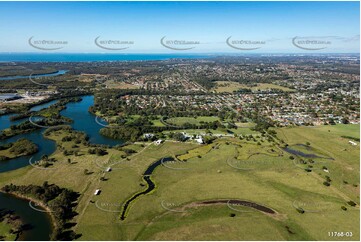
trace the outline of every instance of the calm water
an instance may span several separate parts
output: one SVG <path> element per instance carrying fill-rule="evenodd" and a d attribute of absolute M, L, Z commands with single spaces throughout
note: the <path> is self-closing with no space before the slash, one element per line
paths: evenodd
<path fill-rule="evenodd" d="M 53 73 L 43 74 L 35 74 L 31 76 L 32 78 L 49 77 L 61 75 L 65 74 L 68 71 L 66 70 L 60 70 L 58 71 Z M 12 76 L 4 77 L 0 77 L 0 81 L 3 80 L 10 80 L 23 79 L 31 77 L 29 76 L 23 76 L 19 75 L 17 76 Z"/>
<path fill-rule="evenodd" d="M 58 100 L 54 100 L 43 104 L 38 105 L 31 108 L 30 111 L 39 111 L 43 109 L 47 108 L 54 104 L 58 102 Z"/>
<path fill-rule="evenodd" d="M 88 112 L 89 107 L 94 105 L 94 96 L 83 96 L 81 102 L 69 103 L 66 110 L 61 111 L 61 115 L 71 118 L 74 122 L 70 125 L 76 130 L 83 131 L 88 134 L 90 143 L 109 145 L 112 146 L 124 143 L 123 141 L 114 139 L 108 138 L 99 134 L 99 130 L 104 127 L 100 125 L 95 121 L 96 116 Z"/>
<path fill-rule="evenodd" d="M 163 60 L 177 58 L 182 58 L 186 59 L 191 58 L 204 58 L 213 56 L 215 55 L 199 54 L 184 54 L 186 53 L 178 54 L 115 54 L 101 54 L 103 53 L 96 54 L 64 53 L 0 53 L 0 61 L 5 62 L 79 62 L 102 61 L 135 61 L 158 60 Z"/>
<path fill-rule="evenodd" d="M 10 195 L 0 193 L 0 209 L 7 209 L 14 210 L 17 215 L 19 215 L 26 224 L 31 224 L 33 228 L 24 232 L 21 238 L 23 240 L 48 240 L 52 230 L 50 217 L 45 213 L 34 210 L 30 207 L 28 201 L 14 197 Z M 93 105 L 94 101 L 94 96 L 84 96 L 81 102 L 71 103 L 67 104 L 67 109 L 63 110 L 61 114 L 74 120 L 72 126 L 74 129 L 86 132 L 90 138 L 90 142 L 99 144 L 114 145 L 124 143 L 119 140 L 115 140 L 104 137 L 99 134 L 99 130 L 103 127 L 95 122 L 95 116 L 88 112 L 89 107 Z M 56 143 L 51 140 L 45 139 L 42 134 L 45 130 L 43 129 L 26 134 L 15 136 L 4 141 L 0 141 L 0 144 L 17 141 L 16 140 L 23 137 L 35 142 L 39 147 L 39 152 L 33 155 L 33 162 L 41 158 L 41 156 L 45 154 L 50 155 L 56 150 Z M 8 161 L 0 162 L 0 173 L 20 168 L 29 165 L 29 160 L 32 156 L 24 156 Z M 0 123 L 2 128 L 6 128 L 13 124 L 21 122 L 21 120 L 14 122 L 9 121 L 10 114 L 4 116 L 0 116 Z M 55 103 L 57 101 L 53 101 L 32 108 L 34 111 L 43 109 Z"/>
<path fill-rule="evenodd" d="M 283 149 L 283 150 L 289 153 L 294 155 L 303 157 L 304 158 L 320 158 L 333 160 L 334 159 L 330 157 L 320 156 L 316 154 L 312 153 L 312 148 L 307 146 L 303 144 L 297 144 L 293 146 L 297 147 L 296 148 L 290 147 L 292 146 L 288 146 L 284 148 Z M 310 153 L 306 153 L 299 150 L 298 151 L 297 146 L 306 148 L 306 150 L 310 151 Z"/>
<path fill-rule="evenodd" d="M 27 138 L 39 146 L 39 150 L 36 154 L 32 155 L 19 157 L 8 161 L 4 161 L 0 162 L 0 172 L 4 172 L 12 170 L 23 167 L 29 164 L 29 160 L 33 155 L 33 160 L 35 161 L 41 158 L 41 156 L 45 154 L 48 155 L 52 154 L 55 150 L 55 142 L 51 140 L 44 139 L 42 135 L 43 130 L 37 130 L 27 134 L 23 134 L 15 136 L 5 140 L 0 140 L 0 145 L 15 141 L 21 138 Z M 9 118 L 15 114 L 6 115 L 0 116 L 0 130 L 8 128 L 12 125 L 18 124 L 27 120 L 29 118 L 25 118 L 11 122 Z M 56 103 L 58 101 L 53 99 L 53 101 L 32 107 L 30 110 L 33 111 L 38 111 L 42 109 L 46 108 Z"/>
<path fill-rule="evenodd" d="M 94 104 L 94 96 L 84 96 L 80 102 L 68 103 L 65 110 L 61 111 L 61 115 L 71 118 L 74 122 L 70 125 L 76 130 L 83 131 L 88 134 L 90 143 L 109 145 L 112 146 L 123 143 L 123 141 L 105 137 L 99 134 L 99 130 L 104 127 L 96 123 L 94 115 L 88 112 L 89 107 Z M 23 156 L 6 161 L 0 162 L 0 173 L 17 169 L 29 165 L 29 161 L 32 156 L 32 162 L 39 160 L 44 155 L 51 155 L 56 149 L 56 144 L 54 141 L 44 138 L 42 135 L 45 129 L 40 129 L 30 133 L 22 134 L 0 141 L 0 145 L 15 141 L 21 138 L 25 138 L 38 145 L 39 151 L 33 155 Z M 8 118 L 14 114 L 8 115 L 0 116 L 0 128 L 3 129 L 10 127 L 11 125 L 20 123 L 28 119 L 18 120 L 11 122 Z M 57 102 L 55 99 L 54 101 L 34 107 L 30 110 L 37 111 L 47 107 Z"/>
<path fill-rule="evenodd" d="M 11 120 L 10 122 L 10 117 L 16 115 L 14 114 L 6 114 L 8 115 L 4 115 L 0 116 L 0 130 L 2 130 L 8 128 L 12 125 L 14 125 L 18 124 L 22 122 L 27 119 L 22 119 L 22 120 L 20 119 L 12 122 Z"/>
<path fill-rule="evenodd" d="M 32 162 L 40 160 L 43 155 L 49 155 L 53 153 L 56 149 L 56 144 L 53 140 L 45 139 L 42 134 L 44 131 L 44 129 L 40 129 L 33 132 L 25 134 L 18 135 L 5 140 L 0 141 L 0 145 L 11 142 L 15 142 L 17 140 L 21 138 L 25 138 L 29 140 L 38 145 L 39 151 L 33 155 L 23 156 L 13 159 L 6 161 L 0 161 L 0 173 L 13 170 L 29 165 L 29 161 L 31 157 L 33 157 Z"/>
<path fill-rule="evenodd" d="M 28 118 L 21 119 L 13 121 L 10 121 L 10 117 L 16 115 L 14 114 L 7 114 L 9 115 L 4 115 L 0 116 L 0 130 L 2 130 L 8 128 L 12 125 L 14 125 L 18 124 L 27 120 Z M 53 100 L 53 101 L 32 107 L 30 110 L 31 111 L 39 111 L 52 105 L 56 103 L 57 101 L 58 100 Z"/>
<path fill-rule="evenodd" d="M 22 199 L 17 198 L 8 194 L 0 193 L 0 209 L 3 209 L 15 211 L 15 214 L 21 217 L 22 221 L 26 224 L 30 224 L 32 227 L 32 229 L 24 231 L 20 238 L 22 240 L 30 241 L 39 240 L 43 241 L 45 240 L 49 240 L 52 229 L 50 216 L 46 213 L 34 210 L 29 206 L 29 201 Z"/>

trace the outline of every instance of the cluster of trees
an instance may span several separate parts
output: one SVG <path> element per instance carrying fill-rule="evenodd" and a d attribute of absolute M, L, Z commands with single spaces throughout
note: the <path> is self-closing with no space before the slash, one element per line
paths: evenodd
<path fill-rule="evenodd" d="M 86 133 L 82 132 L 80 132 L 72 130 L 68 130 L 68 133 L 70 133 L 62 138 L 62 142 L 68 142 L 73 141 L 77 144 L 81 144 L 81 143 L 85 145 L 88 144 L 89 137 L 88 137 Z"/>
<path fill-rule="evenodd" d="M 113 128 L 104 128 L 100 129 L 99 133 L 104 136 L 109 137 L 114 139 L 127 140 L 134 142 L 138 140 L 142 133 L 141 130 L 142 127 L 137 127 L 119 126 L 121 127 Z"/>
<path fill-rule="evenodd" d="M 169 137 L 178 141 L 184 142 L 185 141 L 189 138 L 187 137 L 181 133 L 179 132 L 174 132 L 176 133 L 171 132 L 169 135 Z"/>
<path fill-rule="evenodd" d="M 88 151 L 89 154 L 95 154 L 99 156 L 103 156 L 108 154 L 107 150 L 102 148 L 97 147 L 95 148 L 90 148 Z"/>
<path fill-rule="evenodd" d="M 226 128 L 220 121 L 216 120 L 217 121 L 207 122 L 202 121 L 198 124 L 192 124 L 188 122 L 186 122 L 182 125 L 178 127 L 180 128 L 185 129 L 211 129 L 215 130 L 219 128 Z M 164 118 L 160 121 L 165 125 L 171 126 L 175 127 L 176 126 L 172 124 L 167 122 L 168 117 L 162 117 Z"/>
<path fill-rule="evenodd" d="M 57 159 L 53 157 L 51 158 L 48 157 L 48 155 L 43 155 L 40 160 L 36 162 L 37 165 L 45 168 L 50 166 L 57 161 Z"/>
<path fill-rule="evenodd" d="M 35 130 L 41 129 L 41 126 L 47 127 L 63 125 L 72 121 L 71 119 L 63 117 L 58 114 L 54 114 L 50 117 L 44 118 L 43 119 L 33 120 L 32 123 L 28 120 L 19 124 L 15 125 L 11 125 L 9 130 L 5 130 L 1 131 L 0 135 L 0 139 L 6 139 L 14 136 L 20 134 L 31 132 Z M 38 125 L 36 125 L 32 124 L 34 123 Z"/>
<path fill-rule="evenodd" d="M 190 138 L 188 137 L 187 137 L 183 134 L 179 132 L 171 132 L 170 134 L 169 132 L 169 137 L 178 141 L 184 142 L 188 140 Z M 207 135 L 206 135 L 202 137 L 203 139 L 204 144 L 211 144 L 216 138 L 215 136 Z M 197 135 L 192 136 L 194 137 Z"/>
<path fill-rule="evenodd" d="M 30 132 L 41 128 L 32 124 L 28 121 L 26 121 L 22 123 L 17 125 L 12 125 L 10 126 L 10 130 L 5 130 L 1 131 L 0 135 L 0 139 L 6 139 L 13 136 L 24 133 Z"/>
<path fill-rule="evenodd" d="M 253 129 L 256 131 L 264 131 L 269 129 L 270 127 L 274 127 L 274 122 L 271 121 L 273 120 L 267 120 L 264 118 L 262 118 L 258 117 L 258 118 L 254 120 L 256 124 L 256 125 Z"/>
<path fill-rule="evenodd" d="M 192 80 L 196 82 L 200 85 L 209 90 L 215 87 L 216 85 L 216 81 L 224 81 L 222 80 L 218 80 L 205 77 L 202 78 L 200 77 L 198 78 L 194 80 Z"/>
<path fill-rule="evenodd" d="M 116 127 L 110 127 L 102 128 L 99 132 L 103 135 L 115 139 L 128 140 L 132 142 L 144 140 L 143 134 L 148 133 L 159 133 L 166 130 L 194 129 L 211 129 L 215 130 L 221 128 L 223 129 L 227 127 L 219 121 L 207 122 L 200 122 L 200 124 L 192 124 L 187 122 L 182 125 L 178 127 L 167 122 L 168 117 L 164 117 L 161 121 L 166 127 L 153 126 L 149 125 L 151 124 L 148 117 L 141 117 L 131 122 L 124 122 L 123 124 Z M 153 139 L 159 138 L 158 136 L 154 136 Z"/>
<path fill-rule="evenodd" d="M 0 223 L 4 223 L 10 225 L 11 228 L 9 232 L 16 235 L 16 241 L 21 232 L 29 228 L 30 226 L 31 225 L 24 224 L 19 216 L 15 215 L 13 211 L 2 209 L 0 209 Z M 6 237 L 5 237 L 0 234 L 0 241 L 6 240 Z"/>
<path fill-rule="evenodd" d="M 69 131 L 73 129 L 72 128 L 70 125 L 60 125 L 58 126 L 50 127 L 45 130 L 43 134 L 45 135 L 43 136 L 47 136 L 51 134 L 50 133 L 61 130 L 65 130 Z"/>
<path fill-rule="evenodd" d="M 88 145 L 89 143 L 89 139 L 88 135 L 84 132 L 78 131 L 73 130 L 71 126 L 67 125 L 58 125 L 60 126 L 51 127 L 45 130 L 44 132 L 44 136 L 48 136 L 53 132 L 60 131 L 58 130 L 63 130 L 67 132 L 68 134 L 62 138 L 61 142 L 68 142 L 73 141 L 77 144 L 81 144 Z"/>
<path fill-rule="evenodd" d="M 121 151 L 124 151 L 126 154 L 128 156 L 132 154 L 136 153 L 136 151 L 132 149 L 126 148 L 121 148 Z"/>
<path fill-rule="evenodd" d="M 80 237 L 80 235 L 76 234 L 73 230 L 69 229 L 69 225 L 74 225 L 67 222 L 77 215 L 77 214 L 74 210 L 79 194 L 71 190 L 65 188 L 61 188 L 54 184 L 48 184 L 48 182 L 44 182 L 42 186 L 34 185 L 22 185 L 18 186 L 13 184 L 7 185 L 0 189 L 7 193 L 11 193 L 27 197 L 32 197 L 39 201 L 52 211 L 53 218 L 55 219 L 56 226 L 50 240 L 72 240 L 76 239 Z"/>
<path fill-rule="evenodd" d="M 64 153 L 62 154 L 66 156 L 73 155 L 78 156 L 79 154 L 79 144 L 83 144 L 85 146 L 92 146 L 89 142 L 89 138 L 87 134 L 84 132 L 73 130 L 71 126 L 67 125 L 61 125 L 63 126 L 58 126 L 49 128 L 44 132 L 44 136 L 48 136 L 53 132 L 60 131 L 58 130 L 63 130 L 67 132 L 67 135 L 64 136 L 61 141 L 64 142 L 69 142 L 73 141 L 75 144 L 70 147 L 58 144 L 58 148 Z M 93 145 L 96 146 L 98 145 Z"/>
<path fill-rule="evenodd" d="M 109 127 L 100 129 L 99 133 L 102 135 L 115 139 L 126 140 L 132 142 L 138 141 L 139 140 L 143 140 L 143 136 L 141 136 L 145 133 L 158 133 L 167 130 L 184 129 L 181 127 L 177 128 L 173 127 L 167 127 L 169 126 L 164 127 L 152 126 L 136 126 L 128 125 L 129 124 L 117 127 Z"/>
<path fill-rule="evenodd" d="M 15 156 L 22 155 L 28 155 L 36 153 L 38 150 L 38 146 L 29 140 L 25 139 L 26 138 L 22 138 L 13 143 L 12 144 L 9 150 L 9 152 L 15 155 Z"/>
<path fill-rule="evenodd" d="M 26 138 L 21 138 L 15 142 L 2 145 L 0 145 L 0 151 L 3 150 L 8 150 L 10 154 L 14 155 L 12 156 L 15 157 L 16 157 L 24 155 L 29 155 L 38 152 L 38 146 L 29 140 L 25 139 Z M 10 159 L 9 157 L 0 155 L 0 161 L 4 161 Z"/>
<path fill-rule="evenodd" d="M 233 91 L 233 93 L 238 94 L 243 94 L 252 93 L 252 90 L 248 88 L 240 88 L 240 89 Z"/>

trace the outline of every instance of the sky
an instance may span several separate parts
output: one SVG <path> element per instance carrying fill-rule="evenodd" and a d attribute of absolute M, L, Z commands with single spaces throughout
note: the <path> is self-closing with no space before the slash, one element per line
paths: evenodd
<path fill-rule="evenodd" d="M 44 52 L 107 53 L 250 53 L 308 53 L 312 52 L 339 53 L 359 53 L 360 2 L 0 2 L 0 52 Z"/>

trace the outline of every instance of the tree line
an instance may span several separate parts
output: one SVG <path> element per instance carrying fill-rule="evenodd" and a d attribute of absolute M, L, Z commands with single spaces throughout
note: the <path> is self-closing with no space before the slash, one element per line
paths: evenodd
<path fill-rule="evenodd" d="M 82 235 L 77 234 L 72 230 L 68 227 L 72 227 L 74 224 L 69 222 L 73 217 L 77 215 L 74 208 L 77 204 L 77 200 L 79 196 L 79 194 L 71 190 L 65 188 L 61 188 L 54 184 L 49 184 L 46 180 L 41 186 L 35 185 L 13 185 L 15 184 L 6 185 L 1 189 L 3 192 L 10 193 L 17 195 L 34 198 L 39 201 L 52 211 L 52 214 L 55 221 L 56 226 L 51 236 L 51 240 L 73 240 L 78 238 Z"/>

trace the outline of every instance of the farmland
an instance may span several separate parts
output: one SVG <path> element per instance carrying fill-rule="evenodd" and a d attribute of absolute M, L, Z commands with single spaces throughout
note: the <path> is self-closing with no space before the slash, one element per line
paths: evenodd
<path fill-rule="evenodd" d="M 15 63 L 14 68 L 35 69 L 44 72 L 54 65 L 60 70 L 68 70 L 63 74 L 35 79 L 40 86 L 26 79 L 2 80 L 2 93 L 15 92 L 20 95 L 21 105 L 3 94 L 1 104 L 2 143 L 0 152 L 1 164 L 0 187 L 5 194 L 1 193 L 0 202 L 7 205 L 6 195 L 18 202 L 16 191 L 26 199 L 41 199 L 45 211 L 51 211 L 53 202 L 57 204 L 54 216 L 36 212 L 25 199 L 13 209 L 24 217 L 23 208 L 28 208 L 45 228 L 33 233 L 44 241 L 50 234 L 63 235 L 67 238 L 83 240 L 359 240 L 360 132 L 359 121 L 359 56 L 306 56 L 289 56 L 217 57 L 189 59 L 172 59 L 152 61 L 45 63 L 39 70 L 40 64 Z M 63 204 L 71 204 L 71 216 L 61 217 Z M 52 218 L 59 215 L 59 226 L 51 231 Z M 20 138 L 29 139 L 28 144 L 12 145 Z M 347 236 L 333 236 L 330 232 L 345 232 Z M 24 152 L 25 146 L 34 147 L 33 152 Z M 9 236 L 1 223 L 1 235 Z M 41 227 L 35 225 L 25 236 Z M 48 190 L 53 196 L 48 200 Z"/>
<path fill-rule="evenodd" d="M 219 138 L 210 145 L 201 145 L 168 141 L 158 146 L 151 143 L 141 143 L 128 146 L 138 152 L 123 159 L 124 151 L 107 148 L 108 154 L 100 157 L 88 154 L 86 147 L 79 145 L 78 156 L 64 157 L 60 150 L 51 155 L 59 160 L 48 169 L 40 169 L 30 166 L 3 174 L 0 179 L 0 185 L 12 183 L 19 184 L 42 184 L 45 180 L 82 193 L 76 209 L 79 215 L 75 217 L 75 231 L 82 234 L 81 240 L 95 239 L 110 240 L 216 240 L 220 239 L 227 240 L 273 239 L 278 240 L 329 240 L 328 231 L 353 231 L 353 237 L 343 239 L 357 240 L 359 236 L 358 228 L 359 206 L 353 207 L 346 203 L 351 200 L 358 201 L 359 183 L 359 164 L 357 158 L 358 148 L 350 146 L 347 139 L 340 137 L 346 135 L 355 135 L 360 127 L 356 125 L 338 125 L 314 128 L 302 127 L 276 129 L 277 137 L 290 145 L 309 142 L 310 146 L 335 159 L 326 164 L 330 173 L 315 169 L 311 173 L 301 169 L 289 158 L 290 154 L 281 149 L 275 142 L 262 141 L 261 133 L 254 135 L 256 141 L 229 137 Z M 178 161 L 157 167 L 151 177 L 157 187 L 149 194 L 141 196 L 132 203 L 125 221 L 120 220 L 120 212 L 125 201 L 134 194 L 145 189 L 146 184 L 141 176 L 148 166 L 159 158 L 172 156 L 184 161 Z M 194 202 L 208 201 L 220 199 L 239 199 L 258 203 L 277 211 L 272 215 L 258 211 L 251 207 L 224 204 L 201 206 L 193 206 Z M 72 142 L 61 142 L 62 138 L 66 135 L 65 131 L 56 131 L 49 136 L 59 144 L 69 149 L 73 146 Z M 323 185 L 324 175 L 329 175 L 332 179 L 331 186 Z M 92 195 L 95 189 L 101 189 L 101 194 L 97 196 Z M 106 167 L 112 167 L 112 172 L 104 172 Z M 89 170 L 90 174 L 84 174 L 84 169 Z M 268 230 L 267 235 L 259 231 Z M 347 211 L 342 210 L 340 206 L 345 206 Z M 299 213 L 300 207 L 305 213 Z M 348 184 L 343 183 L 344 179 Z"/>

